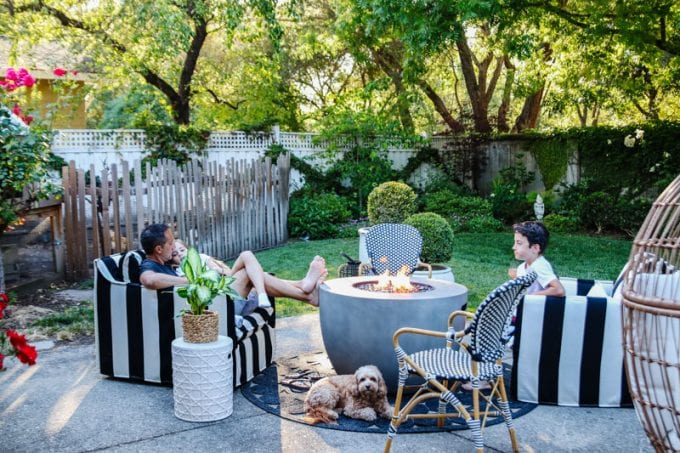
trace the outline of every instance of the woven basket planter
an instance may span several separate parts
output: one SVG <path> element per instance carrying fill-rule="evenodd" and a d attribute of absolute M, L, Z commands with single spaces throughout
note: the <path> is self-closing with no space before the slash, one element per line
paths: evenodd
<path fill-rule="evenodd" d="M 194 315 L 186 312 L 182 317 L 183 337 L 186 342 L 193 343 L 208 343 L 217 341 L 218 337 L 218 322 L 219 320 L 218 313 L 206 310 L 202 315 Z"/>
<path fill-rule="evenodd" d="M 680 176 L 670 184 L 653 205 L 635 240 L 626 269 L 623 284 L 623 317 L 624 349 L 626 370 L 632 397 L 640 422 L 656 451 L 680 451 Z"/>

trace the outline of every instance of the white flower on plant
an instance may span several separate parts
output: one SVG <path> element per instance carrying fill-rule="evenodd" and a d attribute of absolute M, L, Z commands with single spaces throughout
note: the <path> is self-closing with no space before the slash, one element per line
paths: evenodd
<path fill-rule="evenodd" d="M 635 143 L 635 137 L 634 137 L 631 135 L 627 135 L 624 139 L 624 146 L 631 148 L 634 147 Z"/>
<path fill-rule="evenodd" d="M 663 155 L 662 155 L 664 159 L 666 159 L 670 158 L 670 153 L 668 152 L 663 152 Z"/>
<path fill-rule="evenodd" d="M 642 140 L 644 136 L 644 130 L 640 129 L 636 129 L 635 132 L 635 138 L 639 140 Z"/>
<path fill-rule="evenodd" d="M 607 139 L 607 144 L 610 145 L 612 144 L 612 140 L 611 139 Z"/>

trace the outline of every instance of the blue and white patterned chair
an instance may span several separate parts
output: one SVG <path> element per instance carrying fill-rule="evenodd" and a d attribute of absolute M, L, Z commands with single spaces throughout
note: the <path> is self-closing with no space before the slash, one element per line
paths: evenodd
<path fill-rule="evenodd" d="M 95 260 L 95 334 L 98 363 L 102 374 L 116 378 L 172 385 L 171 342 L 182 334 L 180 311 L 188 307 L 185 299 L 179 297 L 173 288 L 158 291 L 146 289 L 139 282 L 140 266 L 145 254 L 141 251 L 132 251 L 127 253 L 117 254 Z M 241 317 L 235 314 L 233 301 L 225 296 L 218 296 L 211 305 L 211 309 L 219 313 L 219 334 L 230 337 L 233 342 L 233 380 L 236 387 L 249 381 L 271 364 L 275 345 L 275 314 L 273 297 L 271 308 L 258 308 L 248 316 Z"/>
<path fill-rule="evenodd" d="M 369 267 L 373 274 L 381 276 L 387 269 L 390 275 L 396 275 L 403 265 L 408 266 L 410 275 L 418 266 L 426 266 L 429 271 L 429 278 L 433 277 L 431 265 L 420 261 L 420 256 L 423 241 L 420 232 L 414 227 L 409 225 L 384 223 L 376 225 L 370 228 L 366 236 L 366 248 L 370 263 L 362 269 Z"/>
<path fill-rule="evenodd" d="M 514 309 L 536 278 L 535 272 L 526 275 L 507 282 L 490 293 L 473 314 L 463 311 L 452 312 L 449 317 L 448 332 L 439 332 L 410 328 L 402 328 L 395 332 L 393 340 L 400 370 L 399 383 L 392 420 L 388 431 L 385 451 L 389 451 L 400 424 L 411 417 L 411 412 L 421 401 L 433 398 L 440 399 L 439 413 L 431 414 L 432 418 L 438 418 L 441 427 L 443 423 L 442 417 L 461 417 L 472 430 L 474 445 L 480 453 L 484 446 L 482 432 L 488 414 L 499 412 L 503 415 L 510 437 L 513 451 L 519 451 L 504 383 L 502 359 L 505 352 L 504 332 Z M 399 346 L 399 337 L 404 334 L 427 335 L 446 339 L 446 347 L 408 353 Z M 410 374 L 420 376 L 424 382 L 405 405 L 401 405 L 406 381 Z M 455 396 L 455 392 L 462 383 L 471 383 L 473 407 L 468 408 Z M 453 321 L 458 315 L 473 319 L 464 330 L 454 331 Z M 488 396 L 480 393 L 480 383 L 485 380 L 489 382 L 491 389 Z M 480 411 L 480 395 L 486 403 L 484 409 Z M 449 404 L 454 408 L 456 412 L 445 412 Z M 429 414 L 417 414 L 419 418 L 431 416 Z M 454 341 L 462 346 L 453 349 Z M 468 344 L 459 343 L 465 338 Z"/>

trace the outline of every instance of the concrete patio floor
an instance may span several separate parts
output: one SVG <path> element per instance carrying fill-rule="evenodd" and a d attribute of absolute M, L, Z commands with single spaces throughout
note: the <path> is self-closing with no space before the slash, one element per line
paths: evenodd
<path fill-rule="evenodd" d="M 89 451 L 144 452 L 188 451 L 195 452 L 271 452 L 382 452 L 385 434 L 355 433 L 314 427 L 289 421 L 267 413 L 247 401 L 237 388 L 234 394 L 234 411 L 231 416 L 218 422 L 196 423 L 181 421 L 174 416 L 172 388 L 105 379 L 98 371 L 94 344 L 57 346 L 41 352 L 37 365 L 30 367 L 14 365 L 0 375 L 0 452 L 85 452 Z M 613 409 L 541 406 L 515 421 L 522 452 L 653 452 L 633 409 Z M 282 357 L 323 350 L 317 314 L 277 319 L 277 356 Z M 474 452 L 469 430 L 447 433 L 398 435 L 393 446 L 394 452 L 431 451 Z M 510 443 L 504 425 L 495 425 L 485 431 L 486 451 L 510 451 Z"/>

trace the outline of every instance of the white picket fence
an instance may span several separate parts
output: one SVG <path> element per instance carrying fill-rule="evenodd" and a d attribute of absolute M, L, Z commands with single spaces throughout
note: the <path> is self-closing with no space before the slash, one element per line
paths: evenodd
<path fill-rule="evenodd" d="M 100 130 L 62 129 L 56 131 L 52 146 L 53 152 L 67 161 L 74 161 L 77 168 L 94 168 L 97 174 L 114 164 L 125 160 L 131 162 L 143 158 L 146 153 L 144 146 L 145 134 L 144 130 Z M 321 166 L 323 161 L 313 159 L 328 149 L 330 144 L 320 140 L 317 133 L 282 132 L 276 125 L 271 132 L 246 133 L 239 131 L 216 131 L 211 133 L 207 144 L 205 160 L 222 164 L 229 161 L 254 160 L 262 157 L 271 144 L 279 144 L 299 158 L 308 160 L 312 165 Z M 483 194 L 490 193 L 492 179 L 504 168 L 515 164 L 515 155 L 519 154 L 528 170 L 537 172 L 536 180 L 527 190 L 545 190 L 534 157 L 527 151 L 525 142 L 519 139 L 494 141 L 481 145 L 478 152 L 484 154 L 487 162 L 486 168 L 475 183 Z M 402 169 L 415 151 L 398 143 L 388 147 L 387 156 L 396 170 Z M 411 175 L 409 182 L 417 186 L 425 183 L 433 170 L 425 163 Z M 578 155 L 570 163 L 568 172 L 564 179 L 568 184 L 579 180 Z M 430 137 L 431 147 L 442 150 L 450 143 L 460 140 L 453 137 Z M 302 186 L 302 177 L 296 170 L 291 169 L 289 189 L 293 191 Z M 349 144 L 335 142 L 336 147 L 341 149 Z"/>
<path fill-rule="evenodd" d="M 89 168 L 93 165 L 97 173 L 113 164 L 125 160 L 131 162 L 142 158 L 146 153 L 144 145 L 146 133 L 142 130 L 109 130 L 61 129 L 56 131 L 52 145 L 52 151 L 67 162 L 74 161 L 77 168 Z M 266 150 L 273 144 L 279 144 L 299 158 L 307 159 L 314 163 L 313 157 L 328 150 L 329 144 L 319 140 L 319 133 L 282 132 L 276 125 L 271 133 L 247 133 L 239 131 L 215 131 L 211 133 L 206 147 L 207 161 L 228 162 L 232 159 L 239 160 L 252 160 L 261 158 Z M 402 169 L 413 154 L 413 150 L 396 145 L 388 148 L 388 157 L 392 162 L 395 169 Z M 300 186 L 302 177 L 293 169 L 291 175 L 291 191 Z M 442 149 L 450 139 L 446 137 L 431 138 L 432 146 Z M 427 177 L 428 170 L 425 166 L 413 177 L 416 184 Z M 341 142 L 335 146 L 344 147 Z"/>

